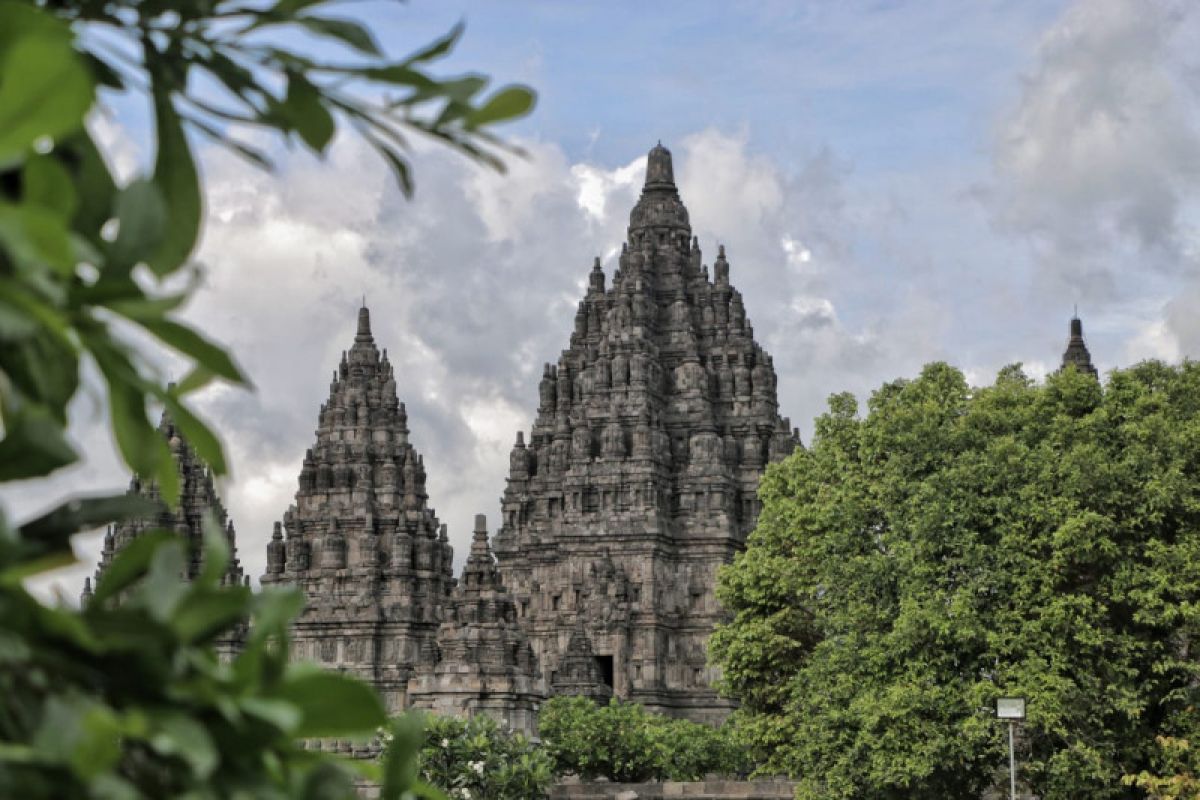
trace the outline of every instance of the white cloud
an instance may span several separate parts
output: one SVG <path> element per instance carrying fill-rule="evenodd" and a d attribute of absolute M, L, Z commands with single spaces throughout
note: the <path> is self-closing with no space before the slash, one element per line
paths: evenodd
<path fill-rule="evenodd" d="M 1001 122 L 994 154 L 995 180 L 988 190 L 988 199 L 1001 228 L 1027 238 L 1046 281 L 1069 285 L 1078 298 L 1107 301 L 1129 294 L 1136 274 L 1155 269 L 1177 272 L 1198 266 L 1187 229 L 1199 220 L 1197 182 L 1200 177 L 1200 126 L 1194 101 L 1194 64 L 1187 63 L 1200 46 L 1200 19 L 1192 5 L 1170 0 L 1083 0 L 1072 5 L 1042 38 L 1035 69 L 1026 77 L 1019 102 Z"/>

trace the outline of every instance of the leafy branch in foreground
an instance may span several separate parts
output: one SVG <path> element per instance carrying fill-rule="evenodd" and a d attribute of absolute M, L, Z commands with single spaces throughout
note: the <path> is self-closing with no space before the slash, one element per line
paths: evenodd
<path fill-rule="evenodd" d="M 179 579 L 186 562 L 185 543 L 171 531 L 148 532 L 129 545 L 113 561 L 83 614 L 44 606 L 19 589 L 20 570 L 0 570 L 0 694 L 0 796 L 31 798 L 353 798 L 356 777 L 382 783 L 384 797 L 397 798 L 410 791 L 431 799 L 441 796 L 417 783 L 411 763 L 416 746 L 393 748 L 384 763 L 344 760 L 303 748 L 302 737 L 355 737 L 366 742 L 387 719 L 380 700 L 368 685 L 306 664 L 288 664 L 288 623 L 302 609 L 303 595 L 292 590 L 252 594 L 248 587 L 219 585 L 229 558 L 224 536 L 214 527 L 205 538 L 204 571 L 191 583 Z M 214 641 L 247 618 L 253 620 L 243 648 L 231 663 L 222 663 L 215 654 Z M 412 741 L 414 720 L 398 720 L 392 735 L 400 741 Z"/>
<path fill-rule="evenodd" d="M 66 435 L 68 410 L 89 364 L 103 382 L 114 437 L 124 462 L 173 506 L 179 499 L 179 470 L 148 412 L 162 404 L 199 457 L 219 475 L 228 471 L 220 441 L 190 407 L 188 395 L 216 379 L 249 386 L 233 355 L 175 316 L 196 285 L 181 286 L 203 222 L 202 190 L 188 131 L 234 148 L 259 166 L 270 166 L 267 156 L 230 136 L 250 125 L 325 154 L 340 122 L 355 128 L 385 157 L 405 194 L 413 190 L 405 134 L 426 135 L 495 168 L 506 147 L 488 128 L 529 112 L 534 95 L 522 86 L 487 93 L 483 76 L 435 77 L 427 70 L 457 42 L 462 27 L 402 61 L 388 60 L 361 23 L 323 14 L 324 0 L 281 0 L 268 5 L 212 0 L 176 4 L 130 0 L 0 1 L 0 483 L 42 477 L 79 459 Z M 24 579 L 73 559 L 70 536 L 119 520 L 151 516 L 158 510 L 131 496 L 72 500 L 19 527 L 0 510 L 0 796 L 31 798 L 352 798 L 354 773 L 381 782 L 384 798 L 442 795 L 417 783 L 414 759 L 420 735 L 402 725 L 382 767 L 345 761 L 299 744 L 306 737 L 370 737 L 387 719 L 371 688 L 348 678 L 288 663 L 287 624 L 303 604 L 300 594 L 251 594 L 246 587 L 217 585 L 228 556 L 220 531 L 209 536 L 203 572 L 194 582 L 183 582 L 184 544 L 173 532 L 144 533 L 110 564 L 89 605 L 81 611 L 46 607 L 25 590 Z M 121 185 L 84 123 L 100 93 L 141 93 L 154 109 L 153 170 Z M 279 43 L 276 31 L 287 25 L 354 55 L 348 63 L 320 63 Z M 158 344 L 184 358 L 188 370 L 182 380 L 166 389 L 155 367 Z M 249 624 L 245 647 L 230 664 L 214 655 L 214 641 Z M 133 328 L 158 342 L 153 347 L 130 344 L 120 333 Z"/>
<path fill-rule="evenodd" d="M 229 353 L 174 317 L 191 289 L 165 294 L 152 287 L 183 272 L 202 228 L 202 193 L 187 129 L 209 137 L 268 167 L 269 158 L 231 136 L 248 127 L 268 130 L 323 155 L 330 146 L 340 120 L 358 131 L 387 161 L 405 194 L 413 190 L 407 135 L 425 135 L 499 170 L 505 145 L 488 128 L 528 113 L 535 99 L 530 89 L 512 85 L 487 94 L 488 78 L 477 74 L 440 78 L 429 68 L 452 51 L 463 26 L 402 60 L 387 59 L 365 25 L 321 12 L 330 3 L 285 0 L 263 7 L 240 2 L 156 3 L 86 1 L 50 4 L 0 1 L 0 237 L 0 447 L 0 480 L 37 477 L 77 459 L 64 433 L 68 403 L 79 388 L 81 361 L 90 358 L 105 381 L 113 429 L 122 457 L 134 471 L 158 481 L 167 501 L 177 498 L 177 481 L 166 447 L 148 414 L 148 403 L 164 404 L 195 449 L 219 476 L 227 470 L 220 443 L 186 403 L 186 396 L 217 377 L 242 386 L 250 383 Z M 97 91 L 145 93 L 153 107 L 156 148 L 153 171 L 119 187 L 83 121 L 97 101 Z M 132 324 L 188 360 L 190 371 L 174 388 L 164 388 L 147 355 L 125 343 L 116 332 Z M 277 32 L 290 27 L 348 52 L 345 63 L 322 62 L 280 43 Z"/>

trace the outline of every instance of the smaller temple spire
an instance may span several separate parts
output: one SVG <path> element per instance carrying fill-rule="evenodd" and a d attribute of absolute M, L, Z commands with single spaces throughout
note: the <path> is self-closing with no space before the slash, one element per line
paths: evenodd
<path fill-rule="evenodd" d="M 597 294 L 603 294 L 605 290 L 605 276 L 602 268 L 600 256 L 596 256 L 594 262 L 592 270 L 589 276 L 589 287 L 591 292 Z"/>
<path fill-rule="evenodd" d="M 1091 361 L 1091 357 L 1083 336 L 1082 323 L 1076 312 L 1070 322 L 1068 343 L 1063 355 L 1061 369 L 1065 370 L 1069 366 L 1073 366 L 1081 372 L 1089 374 L 1093 377 L 1098 379 L 1098 372 Z"/>

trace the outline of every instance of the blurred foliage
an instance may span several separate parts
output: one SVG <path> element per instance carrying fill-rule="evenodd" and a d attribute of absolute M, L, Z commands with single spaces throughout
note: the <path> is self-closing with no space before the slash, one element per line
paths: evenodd
<path fill-rule="evenodd" d="M 529 112 L 534 95 L 517 85 L 489 93 L 483 75 L 436 77 L 429 71 L 457 42 L 462 27 L 404 59 L 389 59 L 364 24 L 328 13 L 328 0 L 156 2 L 76 0 L 0 3 L 0 482 L 39 478 L 79 458 L 66 433 L 68 411 L 88 364 L 103 382 L 113 436 L 126 465 L 159 488 L 166 503 L 178 502 L 179 472 L 148 413 L 162 404 L 198 455 L 219 475 L 228 471 L 220 441 L 191 409 L 186 397 L 215 379 L 249 385 L 232 355 L 175 316 L 196 285 L 189 261 L 203 223 L 203 195 L 189 136 L 205 136 L 269 169 L 269 157 L 234 138 L 240 130 L 261 129 L 324 155 L 340 124 L 354 129 L 380 153 L 406 194 L 413 190 L 406 135 L 425 135 L 495 168 L 505 148 L 488 127 Z M 287 662 L 287 624 L 303 603 L 301 595 L 219 587 L 224 536 L 209 536 L 205 573 L 192 584 L 181 581 L 184 544 L 169 531 L 142 536 L 112 563 L 88 607 L 80 612 L 41 605 L 22 586 L 27 577 L 72 560 L 71 535 L 156 511 L 134 496 L 71 500 L 19 527 L 0 510 L 0 796 L 30 798 L 351 798 L 351 774 L 364 771 L 381 780 L 388 799 L 411 789 L 438 796 L 416 783 L 413 735 L 381 766 L 347 764 L 296 743 L 304 737 L 370 737 L 386 720 L 379 699 L 363 683 Z M 145 96 L 154 112 L 153 169 L 126 182 L 117 181 L 85 121 L 100 100 L 114 92 Z M 128 343 L 133 328 L 186 359 L 186 376 L 164 389 L 153 346 Z M 230 665 L 218 662 L 211 644 L 250 623 L 245 648 Z M 287 43 L 291 28 L 345 55 L 344 60 L 319 61 Z"/>
<path fill-rule="evenodd" d="M 203 573 L 191 583 L 179 579 L 186 560 L 185 542 L 169 531 L 147 533 L 117 555 L 83 612 L 43 606 L 19 588 L 20 564 L 0 572 L 0 797 L 66 800 L 89 798 L 132 800 L 183 797 L 199 799 L 355 798 L 355 778 L 380 782 L 386 798 L 442 796 L 416 781 L 412 748 L 394 747 L 382 764 L 344 759 L 303 747 L 304 737 L 351 738 L 367 743 L 387 718 L 378 696 L 368 685 L 305 663 L 288 664 L 288 624 L 305 602 L 296 590 L 251 593 L 249 588 L 219 586 L 229 558 L 224 535 L 216 528 L 207 536 Z M 219 660 L 213 645 L 248 620 L 252 622 L 236 657 L 227 664 Z M 412 735 L 401 730 L 396 740 L 411 741 Z"/>
<path fill-rule="evenodd" d="M 413 190 L 406 135 L 425 135 L 496 168 L 502 167 L 495 151 L 503 145 L 487 128 L 530 111 L 534 95 L 514 85 L 488 94 L 484 76 L 433 77 L 428 67 L 452 51 L 462 27 L 400 61 L 386 58 L 366 25 L 322 13 L 323 0 L 281 0 L 269 4 L 222 0 L 182 3 L 76 0 L 52 3 L 0 1 L 0 230 L 0 420 L 0 480 L 36 477 L 77 458 L 63 432 L 69 402 L 79 387 L 81 360 L 90 359 L 106 382 L 113 432 L 124 461 L 137 473 L 156 480 L 169 502 L 178 495 L 178 481 L 165 443 L 146 412 L 148 400 L 165 404 L 191 445 L 219 476 L 227 471 L 220 442 L 189 408 L 184 397 L 217 377 L 244 386 L 249 382 L 230 354 L 173 316 L 191 291 L 157 292 L 152 288 L 184 272 L 202 225 L 202 191 L 187 131 L 213 139 L 266 167 L 268 157 L 233 138 L 239 129 L 265 129 L 324 155 L 341 120 L 377 149 L 406 193 Z M 118 186 L 84 121 L 97 100 L 97 86 L 105 93 L 144 93 L 153 107 L 156 147 L 153 172 Z M 118 323 L 136 326 L 189 361 L 190 371 L 174 388 L 164 388 L 146 355 L 117 336 Z M 348 53 L 347 61 L 320 61 L 277 42 L 281 28 L 294 28 Z"/>
<path fill-rule="evenodd" d="M 431 714 L 423 718 L 424 732 L 418 762 L 421 780 L 439 788 L 454 800 L 537 800 L 545 797 L 554 778 L 551 759 L 543 749 L 521 734 L 502 730 L 492 718 L 482 715 L 466 718 L 436 716 Z M 385 755 L 394 756 L 391 751 L 397 744 L 393 738 Z"/>
<path fill-rule="evenodd" d="M 545 747 L 558 774 L 573 773 L 586 780 L 600 778 L 618 782 L 639 782 L 651 780 L 698 781 L 710 774 L 737 776 L 747 774 L 752 768 L 732 726 L 727 724 L 718 729 L 686 720 L 669 718 L 649 712 L 640 705 L 614 699 L 604 706 L 583 697 L 554 697 L 542 706 L 538 726 Z"/>
<path fill-rule="evenodd" d="M 1025 696 L 1028 712 L 1017 747 L 1021 780 L 1045 800 L 1142 797 L 1121 776 L 1155 767 L 1155 735 L 1194 738 L 1200 579 L 1200 365 L 1150 362 L 1110 373 L 1106 386 L 1072 368 L 1037 385 L 1014 366 L 1003 369 L 992 387 L 971 388 L 957 369 L 929 364 L 917 379 L 888 383 L 874 393 L 863 417 L 852 395 L 835 395 L 816 425 L 813 445 L 768 470 L 759 490 L 765 506 L 747 547 L 719 576 L 718 597 L 735 617 L 713 635 L 709 652 L 723 672 L 723 690 L 741 701 L 739 723 L 764 770 L 796 776 L 801 798 L 979 797 L 1008 758 L 1005 728 L 993 718 L 996 696 Z"/>

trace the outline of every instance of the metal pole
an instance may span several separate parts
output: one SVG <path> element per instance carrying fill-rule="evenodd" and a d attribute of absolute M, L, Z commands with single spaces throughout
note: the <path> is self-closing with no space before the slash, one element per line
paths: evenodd
<path fill-rule="evenodd" d="M 1015 759 L 1014 736 L 1014 722 L 1009 719 L 1009 744 L 1010 766 L 1010 796 L 1011 800 L 1016 800 L 1016 774 Z"/>

